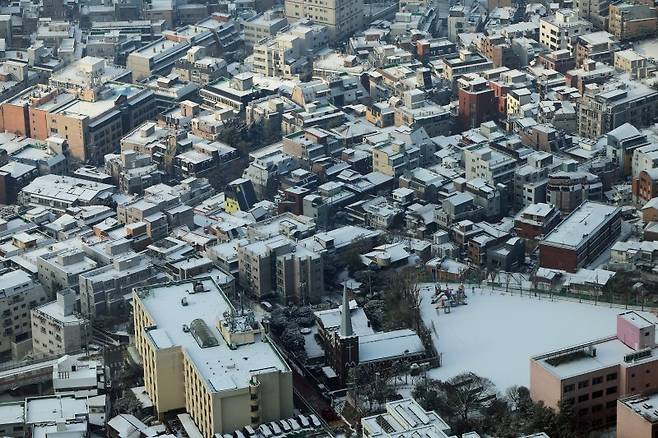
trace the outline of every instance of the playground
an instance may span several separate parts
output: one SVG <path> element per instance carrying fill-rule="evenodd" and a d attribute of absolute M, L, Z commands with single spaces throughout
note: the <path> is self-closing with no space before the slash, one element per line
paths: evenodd
<path fill-rule="evenodd" d="M 541 353 L 612 335 L 616 332 L 616 315 L 626 310 L 624 308 L 610 307 L 608 303 L 596 305 L 556 299 L 552 300 L 547 296 L 522 295 L 469 286 L 463 287 L 458 284 L 422 284 L 421 314 L 426 326 L 430 329 L 435 346 L 442 357 L 442 367 L 429 370 L 429 377 L 445 380 L 464 371 L 472 371 L 493 381 L 501 391 L 513 385 L 529 385 L 529 358 Z M 642 314 L 653 321 L 658 321 L 653 315 L 646 312 Z"/>

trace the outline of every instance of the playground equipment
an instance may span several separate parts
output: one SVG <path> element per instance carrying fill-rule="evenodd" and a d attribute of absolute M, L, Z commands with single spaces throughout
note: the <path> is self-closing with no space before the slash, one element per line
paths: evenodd
<path fill-rule="evenodd" d="M 455 307 L 461 305 L 467 305 L 465 288 L 464 284 L 460 284 L 456 290 L 453 289 L 446 284 L 445 289 L 442 289 L 438 283 L 435 287 L 435 292 L 431 302 L 434 304 L 437 311 L 444 310 L 444 313 L 450 313 L 452 307 Z"/>

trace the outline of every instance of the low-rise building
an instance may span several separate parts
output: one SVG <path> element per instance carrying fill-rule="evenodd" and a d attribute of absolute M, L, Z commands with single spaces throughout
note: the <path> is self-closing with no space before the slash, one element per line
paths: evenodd
<path fill-rule="evenodd" d="M 616 240 L 621 231 L 621 208 L 588 201 L 572 212 L 539 243 L 539 263 L 541 267 L 560 269 L 570 272 L 574 272 L 594 260 Z"/>

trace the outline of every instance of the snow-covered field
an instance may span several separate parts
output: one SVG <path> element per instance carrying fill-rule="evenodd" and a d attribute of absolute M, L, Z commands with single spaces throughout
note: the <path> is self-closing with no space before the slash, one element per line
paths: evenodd
<path fill-rule="evenodd" d="M 626 310 L 612 307 L 605 303 L 597 306 L 569 301 L 550 301 L 546 296 L 540 298 L 506 294 L 499 291 L 492 292 L 488 290 L 471 292 L 471 287 L 467 287 L 468 305 L 453 307 L 450 314 L 438 313 L 430 302 L 434 285 L 422 287 L 422 304 L 421 313 L 426 325 L 432 332 L 432 336 L 443 361 L 442 367 L 430 370 L 428 374 L 432 378 L 445 380 L 467 370 L 492 380 L 501 392 L 513 385 L 529 386 L 529 358 L 537 354 L 595 339 L 614 335 L 616 330 L 616 315 Z M 653 322 L 657 319 L 645 313 Z"/>

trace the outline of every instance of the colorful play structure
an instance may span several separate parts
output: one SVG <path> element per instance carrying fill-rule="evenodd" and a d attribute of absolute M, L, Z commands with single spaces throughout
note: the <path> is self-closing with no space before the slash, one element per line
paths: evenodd
<path fill-rule="evenodd" d="M 440 284 L 435 284 L 435 292 L 431 302 L 434 304 L 438 313 L 442 308 L 445 313 L 450 313 L 452 307 L 455 307 L 461 305 L 467 305 L 465 289 L 465 285 L 460 284 L 456 290 L 453 289 L 446 284 L 445 289 L 441 288 Z"/>

